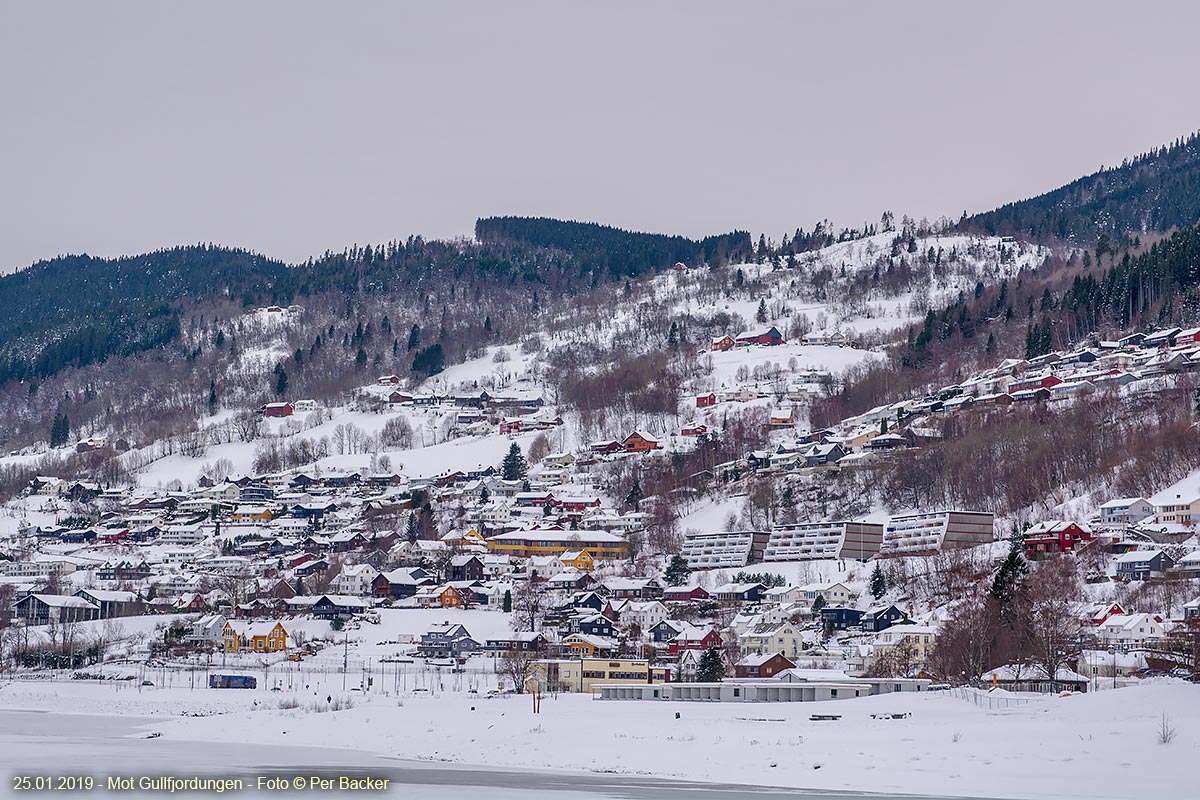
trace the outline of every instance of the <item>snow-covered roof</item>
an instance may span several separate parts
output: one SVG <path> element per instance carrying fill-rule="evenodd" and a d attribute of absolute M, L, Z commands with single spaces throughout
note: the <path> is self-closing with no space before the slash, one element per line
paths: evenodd
<path fill-rule="evenodd" d="M 1179 481 L 1147 498 L 1150 503 L 1156 506 L 1190 504 L 1200 500 L 1200 470 L 1196 470 Z"/>

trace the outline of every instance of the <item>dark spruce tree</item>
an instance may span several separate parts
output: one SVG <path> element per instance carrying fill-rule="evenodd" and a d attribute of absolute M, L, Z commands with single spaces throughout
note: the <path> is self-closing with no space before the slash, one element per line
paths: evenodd
<path fill-rule="evenodd" d="M 524 456 L 518 444 L 514 442 L 505 456 L 501 464 L 501 476 L 503 480 L 510 481 L 523 480 L 526 476 L 528 467 Z"/>

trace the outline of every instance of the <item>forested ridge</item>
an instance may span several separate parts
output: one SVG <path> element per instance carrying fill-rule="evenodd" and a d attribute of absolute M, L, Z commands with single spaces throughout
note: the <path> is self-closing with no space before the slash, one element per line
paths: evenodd
<path fill-rule="evenodd" d="M 480 219 L 476 222 L 475 235 L 480 242 L 500 242 L 521 243 L 571 254 L 577 262 L 616 278 L 633 277 L 681 262 L 690 266 L 698 266 L 705 263 L 720 265 L 736 260 L 749 260 L 755 253 L 750 233 L 742 231 L 707 237 L 698 241 L 675 235 L 637 233 L 593 223 L 570 222 L 547 218 L 506 216 Z"/>
<path fill-rule="evenodd" d="M 47 260 L 0 279 L 0 304 L 8 311 L 0 320 L 0 381 L 41 381 L 65 368 L 82 366 L 161 347 L 179 338 L 183 307 L 228 303 L 244 308 L 274 303 L 289 304 L 322 294 L 389 296 L 418 301 L 436 315 L 434 304 L 479 298 L 483 292 L 522 291 L 536 308 L 550 296 L 569 296 L 604 283 L 662 270 L 680 260 L 690 263 L 748 257 L 754 252 L 749 234 L 742 232 L 693 241 L 683 237 L 634 233 L 596 224 L 494 217 L 479 221 L 480 242 L 432 241 L 415 236 L 377 246 L 354 247 L 293 266 L 244 250 L 206 245 L 173 248 L 114 260 L 76 254 Z"/>
<path fill-rule="evenodd" d="M 179 300 L 225 295 L 250 305 L 276 296 L 288 271 L 284 264 L 244 250 L 198 245 L 163 250 L 136 256 L 106 259 L 85 255 L 65 256 L 40 262 L 27 269 L 0 278 L 0 306 L 6 310 L 0 317 L 0 384 L 10 380 L 39 380 L 69 366 L 81 366 L 162 346 L 180 335 Z"/>
<path fill-rule="evenodd" d="M 1122 162 L 1120 166 L 1104 169 L 1036 197 L 1006 204 L 995 210 L 963 218 L 958 225 L 958 230 L 996 235 L 1008 235 L 1038 241 L 1054 239 L 1090 247 L 1100 242 L 1102 251 L 1106 241 L 1115 243 L 1124 238 L 1152 232 L 1166 232 L 1200 222 L 1200 133 L 1192 135 Z"/>

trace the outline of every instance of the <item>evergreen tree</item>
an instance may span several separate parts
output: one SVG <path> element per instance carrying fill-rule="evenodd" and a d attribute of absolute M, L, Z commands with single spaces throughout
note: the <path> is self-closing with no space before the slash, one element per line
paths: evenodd
<path fill-rule="evenodd" d="M 66 419 L 65 415 L 61 411 L 56 413 L 52 423 L 49 438 L 49 447 L 56 448 L 65 445 L 68 438 L 68 434 L 65 429 Z"/>
<path fill-rule="evenodd" d="M 1019 546 L 1013 546 L 994 579 L 991 588 L 991 593 L 1003 609 L 1017 596 L 1023 587 L 1024 580 L 1030 570 Z"/>
<path fill-rule="evenodd" d="M 357 352 L 355 360 L 356 366 L 360 368 L 366 365 L 368 358 L 365 348 L 360 346 Z"/>
<path fill-rule="evenodd" d="M 294 591 L 296 595 L 303 595 L 305 590 L 302 576 L 296 576 L 295 582 Z"/>
<path fill-rule="evenodd" d="M 504 480 L 509 481 L 521 480 L 525 478 L 528 468 L 526 460 L 518 444 L 513 442 L 501 465 L 501 475 Z"/>
<path fill-rule="evenodd" d="M 419 533 L 416 514 L 410 512 L 406 525 L 405 537 L 410 543 L 418 541 L 419 537 Z"/>
<path fill-rule="evenodd" d="M 444 355 L 442 345 L 436 343 L 418 351 L 412 362 L 412 371 L 419 374 L 429 376 L 441 372 L 444 368 Z"/>
<path fill-rule="evenodd" d="M 491 494 L 486 485 L 481 488 L 479 496 L 479 504 L 487 504 L 491 498 Z"/>
<path fill-rule="evenodd" d="M 218 406 L 218 398 L 215 387 L 215 380 L 210 380 L 210 390 L 208 398 L 208 410 L 210 415 L 215 414 Z"/>
<path fill-rule="evenodd" d="M 888 433 L 888 422 L 886 418 L 881 420 L 880 431 L 880 435 L 884 435 Z"/>
<path fill-rule="evenodd" d="M 639 478 L 635 477 L 632 485 L 624 501 L 625 506 L 636 509 L 640 501 L 643 497 L 643 492 L 641 487 Z"/>
<path fill-rule="evenodd" d="M 421 332 L 419 325 L 413 323 L 407 342 L 407 349 L 410 353 L 420 344 Z"/>
<path fill-rule="evenodd" d="M 692 572 L 685 558 L 680 555 L 673 555 L 664 573 L 664 578 L 667 584 L 671 586 L 683 586 Z"/>
<path fill-rule="evenodd" d="M 513 599 L 511 590 L 506 589 L 503 597 L 502 606 L 502 611 L 505 613 L 512 613 Z"/>
<path fill-rule="evenodd" d="M 725 676 L 725 669 L 724 662 L 719 651 L 714 647 L 709 647 L 701 657 L 697 669 L 697 682 L 720 682 Z"/>
<path fill-rule="evenodd" d="M 760 302 L 755 317 L 757 322 L 762 323 L 766 323 L 768 319 L 768 310 L 765 302 L 765 298 L 759 300 Z"/>
<path fill-rule="evenodd" d="M 669 348 L 673 348 L 677 346 L 679 341 L 678 334 L 678 326 L 676 321 L 672 321 L 668 334 L 667 341 L 667 345 Z"/>
<path fill-rule="evenodd" d="M 826 605 L 826 601 L 822 594 L 817 594 L 812 604 L 812 614 L 814 617 L 819 615 L 821 611 Z"/>
<path fill-rule="evenodd" d="M 274 390 L 276 395 L 281 397 L 285 395 L 289 382 L 287 374 L 281 363 L 277 363 L 274 373 L 276 378 Z"/>
<path fill-rule="evenodd" d="M 877 562 L 870 578 L 869 589 L 871 595 L 878 600 L 887 592 L 887 585 L 886 578 L 880 566 Z"/>

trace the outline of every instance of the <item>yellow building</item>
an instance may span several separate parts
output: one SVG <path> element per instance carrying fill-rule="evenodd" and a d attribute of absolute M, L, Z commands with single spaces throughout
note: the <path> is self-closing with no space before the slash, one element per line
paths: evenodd
<path fill-rule="evenodd" d="M 474 527 L 462 532 L 452 531 L 441 537 L 441 541 L 445 543 L 449 546 L 457 546 L 464 547 L 472 545 L 478 545 L 486 547 L 487 541 Z"/>
<path fill-rule="evenodd" d="M 232 515 L 233 520 L 238 522 L 261 521 L 270 521 L 272 518 L 272 512 L 265 506 L 239 506 L 234 511 Z"/>
<path fill-rule="evenodd" d="M 514 557 L 523 558 L 534 556 L 560 556 L 564 553 L 585 550 L 593 560 L 618 560 L 628 557 L 628 543 L 620 536 L 603 531 L 543 529 L 508 533 L 493 537 L 486 541 L 490 552 L 507 554 Z"/>
<path fill-rule="evenodd" d="M 581 572 L 592 572 L 596 564 L 594 560 L 587 550 L 574 550 L 565 552 L 558 558 L 565 568 L 572 568 Z"/>
<path fill-rule="evenodd" d="M 913 668 L 922 668 L 929 664 L 934 645 L 935 631 L 932 627 L 918 624 L 901 624 L 892 626 L 876 634 L 872 652 L 872 661 L 882 663 L 893 662 L 907 671 Z"/>
<path fill-rule="evenodd" d="M 534 662 L 531 679 L 526 683 L 529 688 L 538 687 L 541 691 L 576 692 L 591 692 L 595 686 L 615 684 L 646 683 L 665 683 L 669 681 L 669 667 L 651 666 L 649 661 L 641 660 L 590 658 L 550 659 Z"/>
<path fill-rule="evenodd" d="M 265 622 L 236 625 L 232 622 L 227 622 L 223 631 L 224 648 L 226 652 L 236 652 L 247 651 L 259 653 L 282 652 L 287 650 L 288 634 L 280 622 Z"/>

